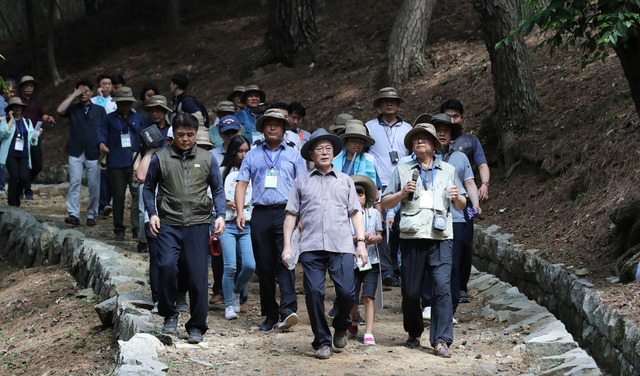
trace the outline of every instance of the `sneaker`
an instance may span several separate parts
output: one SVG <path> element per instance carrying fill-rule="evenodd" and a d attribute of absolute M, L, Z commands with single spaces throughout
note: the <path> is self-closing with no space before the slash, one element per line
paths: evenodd
<path fill-rule="evenodd" d="M 357 335 L 358 330 L 358 326 L 357 324 L 355 325 L 351 324 L 347 330 L 349 338 L 355 338 Z"/>
<path fill-rule="evenodd" d="M 319 359 L 326 359 L 330 358 L 332 354 L 330 346 L 323 346 L 316 350 L 315 357 Z"/>
<path fill-rule="evenodd" d="M 348 337 L 347 331 L 335 331 L 333 341 L 334 346 L 338 348 L 343 348 L 346 346 Z"/>
<path fill-rule="evenodd" d="M 179 333 L 177 332 L 178 316 L 176 315 L 174 316 L 165 317 L 164 322 L 164 324 L 162 329 L 162 333 L 167 334 L 177 335 Z"/>
<path fill-rule="evenodd" d="M 366 345 L 374 346 L 376 345 L 374 337 L 372 334 L 365 334 L 363 343 Z"/>
<path fill-rule="evenodd" d="M 291 313 L 285 318 L 277 324 L 276 328 L 280 330 L 288 329 L 289 328 L 297 324 L 299 320 L 298 315 L 295 313 Z"/>
<path fill-rule="evenodd" d="M 189 336 L 187 342 L 192 344 L 196 344 L 201 342 L 203 340 L 203 336 L 202 332 L 198 329 L 197 328 L 193 328 L 189 330 Z"/>
<path fill-rule="evenodd" d="M 274 320 L 267 318 L 266 318 L 263 323 L 259 326 L 259 330 L 262 332 L 267 332 L 273 329 L 276 324 L 275 320 Z"/>
<path fill-rule="evenodd" d="M 337 308 L 334 304 L 330 311 L 328 312 L 327 317 L 332 319 L 336 317 L 335 316 L 337 312 Z"/>
<path fill-rule="evenodd" d="M 457 325 L 459 324 L 458 320 L 454 317 L 453 316 L 452 321 L 453 325 Z"/>
<path fill-rule="evenodd" d="M 225 309 L 225 319 L 230 320 L 237 319 L 238 317 L 235 311 L 233 306 L 227 306 Z"/>
<path fill-rule="evenodd" d="M 452 354 L 445 343 L 437 343 L 434 349 L 434 354 L 437 356 L 441 357 L 450 358 Z"/>
<path fill-rule="evenodd" d="M 366 323 L 366 322 L 358 312 L 358 322 L 357 320 L 358 325 L 365 325 Z"/>
<path fill-rule="evenodd" d="M 78 217 L 71 215 L 69 215 L 64 221 L 65 223 L 70 224 L 74 226 L 76 226 L 80 225 L 80 222 Z"/>
<path fill-rule="evenodd" d="M 222 302 L 223 298 L 222 294 L 214 294 L 209 300 L 209 304 L 217 304 Z"/>
<path fill-rule="evenodd" d="M 420 347 L 420 339 L 418 338 L 413 337 L 409 336 L 405 343 L 405 346 L 411 349 L 413 349 L 419 347 Z"/>
<path fill-rule="evenodd" d="M 431 317 L 431 307 L 425 307 L 423 310 L 422 314 L 423 320 L 430 321 Z"/>
<path fill-rule="evenodd" d="M 113 211 L 112 207 L 110 205 L 106 205 L 103 209 L 103 216 L 106 218 L 110 217 Z"/>
<path fill-rule="evenodd" d="M 471 298 L 466 291 L 460 290 L 460 295 L 459 302 L 462 303 L 469 303 L 471 302 Z"/>
<path fill-rule="evenodd" d="M 180 312 L 187 312 L 189 309 L 188 305 L 186 301 L 186 292 L 182 293 L 178 291 L 178 297 L 176 303 L 176 310 Z"/>
<path fill-rule="evenodd" d="M 238 313 L 241 309 L 240 304 L 240 294 L 238 293 L 233 293 L 232 298 L 232 307 L 234 311 L 234 312 Z"/>
<path fill-rule="evenodd" d="M 86 225 L 90 227 L 96 226 L 96 220 L 92 218 L 88 218 L 86 222 Z"/>
<path fill-rule="evenodd" d="M 158 313 L 158 302 L 155 302 L 154 305 L 153 310 L 152 308 L 151 313 Z"/>
<path fill-rule="evenodd" d="M 33 202 L 34 201 L 33 194 L 27 194 L 26 197 L 25 201 L 29 203 Z"/>

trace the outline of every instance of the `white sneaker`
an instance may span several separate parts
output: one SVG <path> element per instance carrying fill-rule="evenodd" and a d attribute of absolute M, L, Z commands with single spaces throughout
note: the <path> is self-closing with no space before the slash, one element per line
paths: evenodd
<path fill-rule="evenodd" d="M 233 293 L 232 298 L 232 306 L 235 313 L 241 312 L 240 311 L 240 294 L 238 293 Z"/>
<path fill-rule="evenodd" d="M 291 313 L 282 321 L 277 323 L 276 326 L 277 329 L 282 330 L 287 329 L 297 324 L 298 324 L 299 319 L 297 314 L 295 313 Z"/>
<path fill-rule="evenodd" d="M 459 322 L 458 321 L 454 316 L 452 320 L 453 324 L 454 325 L 458 325 Z"/>
<path fill-rule="evenodd" d="M 237 319 L 238 317 L 235 311 L 233 306 L 227 306 L 225 309 L 225 319 L 230 320 Z"/>
<path fill-rule="evenodd" d="M 151 313 L 158 313 L 158 302 L 155 302 L 154 305 L 153 310 L 152 308 Z"/>
<path fill-rule="evenodd" d="M 422 314 L 423 320 L 425 320 L 430 321 L 431 317 L 431 307 L 425 307 L 423 310 Z"/>

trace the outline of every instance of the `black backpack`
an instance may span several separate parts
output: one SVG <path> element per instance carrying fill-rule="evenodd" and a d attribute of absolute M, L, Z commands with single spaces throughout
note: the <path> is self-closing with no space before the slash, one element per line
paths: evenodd
<path fill-rule="evenodd" d="M 182 100 L 178 105 L 177 110 L 175 115 L 176 115 L 183 112 L 182 109 L 182 104 L 185 100 L 189 98 L 192 99 L 195 104 L 199 109 L 204 119 L 204 124 L 205 128 L 209 128 L 210 126 L 210 120 L 209 115 L 204 105 L 200 102 L 194 97 L 190 96 L 185 96 Z"/>

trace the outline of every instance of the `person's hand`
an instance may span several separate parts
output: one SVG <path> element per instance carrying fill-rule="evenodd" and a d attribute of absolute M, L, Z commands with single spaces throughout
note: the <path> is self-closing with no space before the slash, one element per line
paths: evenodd
<path fill-rule="evenodd" d="M 47 115 L 43 115 L 42 120 L 45 122 L 47 122 L 51 123 L 55 122 L 55 120 L 53 116 Z"/>
<path fill-rule="evenodd" d="M 15 111 L 11 110 L 9 111 L 8 112 L 8 113 L 10 120 L 14 120 L 14 112 Z"/>
<path fill-rule="evenodd" d="M 401 192 L 401 196 L 405 198 L 409 196 L 409 194 L 416 191 L 417 189 L 417 184 L 414 180 L 409 180 L 402 189 Z"/>
<path fill-rule="evenodd" d="M 453 185 L 451 186 L 450 187 L 448 192 L 451 196 L 451 200 L 455 200 L 458 198 L 459 192 L 457 186 Z"/>
<path fill-rule="evenodd" d="M 103 93 L 104 92 L 102 87 L 98 87 L 97 90 L 96 89 L 98 95 L 100 96 L 104 96 Z"/>
<path fill-rule="evenodd" d="M 476 215 L 480 215 L 482 214 L 482 210 L 479 206 L 477 207 L 473 207 L 473 209 Z"/>
<path fill-rule="evenodd" d="M 281 257 L 282 261 L 285 266 L 285 267 L 289 268 L 291 266 L 287 263 L 286 259 L 287 255 L 290 255 L 295 261 L 295 256 L 293 252 L 290 247 L 285 247 L 282 252 Z"/>
<path fill-rule="evenodd" d="M 366 265 L 368 262 L 368 252 L 367 252 L 365 244 L 362 242 L 358 242 L 357 248 L 356 251 L 356 259 L 361 259 L 362 261 L 362 265 Z"/>
<path fill-rule="evenodd" d="M 76 88 L 72 94 L 73 97 L 79 97 L 84 91 L 81 87 L 77 87 L 79 88 Z"/>
<path fill-rule="evenodd" d="M 226 207 L 231 210 L 235 210 L 236 208 L 235 202 L 233 201 L 227 201 L 226 203 Z"/>
<path fill-rule="evenodd" d="M 375 234 L 365 233 L 365 240 L 367 245 L 370 245 L 375 244 Z"/>
<path fill-rule="evenodd" d="M 392 229 L 393 224 L 395 220 L 395 217 L 387 216 L 387 220 L 388 228 L 391 229 Z"/>
<path fill-rule="evenodd" d="M 219 218 L 216 218 L 213 224 L 213 234 L 210 234 L 215 237 L 219 237 L 224 232 L 225 228 L 225 220 L 221 217 L 217 217 Z"/>
<path fill-rule="evenodd" d="M 237 214 L 236 221 L 237 228 L 242 232 L 244 232 L 244 227 L 246 218 L 243 211 L 239 211 Z"/>
<path fill-rule="evenodd" d="M 488 187 L 484 182 L 478 190 L 478 197 L 480 202 L 482 202 L 487 201 L 489 197 L 488 192 Z"/>
<path fill-rule="evenodd" d="M 155 216 L 150 217 L 149 224 L 152 235 L 156 237 L 158 236 L 159 230 L 161 226 L 159 217 L 157 215 L 153 215 Z"/>
<path fill-rule="evenodd" d="M 109 154 L 109 149 L 104 143 L 100 143 L 99 148 L 100 148 L 100 152 L 102 155 L 107 154 Z"/>

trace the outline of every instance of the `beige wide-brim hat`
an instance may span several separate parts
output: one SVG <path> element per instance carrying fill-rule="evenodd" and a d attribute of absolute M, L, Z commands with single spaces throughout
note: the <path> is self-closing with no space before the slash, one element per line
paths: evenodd
<path fill-rule="evenodd" d="M 168 102 L 165 96 L 159 95 L 155 95 L 150 98 L 150 102 L 143 107 L 147 108 L 156 107 L 161 107 L 168 111 L 168 112 L 172 112 L 172 108 L 168 107 Z"/>
<path fill-rule="evenodd" d="M 365 190 L 366 199 L 365 206 L 370 208 L 376 200 L 378 193 L 374 182 L 368 177 L 364 175 L 352 175 L 351 178 L 355 184 L 359 184 L 363 186 Z"/>
<path fill-rule="evenodd" d="M 220 112 L 226 113 L 230 113 L 232 114 L 236 112 L 236 110 L 235 106 L 232 101 L 222 101 L 218 102 L 215 109 L 214 110 L 215 113 L 222 113 Z"/>
<path fill-rule="evenodd" d="M 123 86 L 119 88 L 118 88 L 114 97 L 112 97 L 111 101 L 116 102 L 130 102 L 134 103 L 137 102 L 130 87 Z"/>
<path fill-rule="evenodd" d="M 349 120 L 353 119 L 353 118 L 352 114 L 342 113 L 337 115 L 336 119 L 334 124 L 329 127 L 329 130 L 335 133 L 338 133 L 346 128 L 346 122 Z"/>
<path fill-rule="evenodd" d="M 327 140 L 331 142 L 333 147 L 333 159 L 342 151 L 343 147 L 343 143 L 341 139 L 337 136 L 329 133 L 324 128 L 320 128 L 313 132 L 309 140 L 302 147 L 300 151 L 302 157 L 306 160 L 311 162 L 312 160 L 309 152 L 312 147 L 319 141 L 323 140 Z"/>
<path fill-rule="evenodd" d="M 409 152 L 413 152 L 412 144 L 412 138 L 416 135 L 420 133 L 427 133 L 431 137 L 434 144 L 434 148 L 439 151 L 443 149 L 442 145 L 437 137 L 435 128 L 432 124 L 426 123 L 419 123 L 413 128 L 405 135 L 404 142 L 405 146 Z"/>
<path fill-rule="evenodd" d="M 364 140 L 364 146 L 369 147 L 375 144 L 375 140 L 369 136 L 366 127 L 361 120 L 352 119 L 347 121 L 345 127 L 345 132 L 339 136 L 345 143 L 347 138 L 358 138 Z"/>
<path fill-rule="evenodd" d="M 207 150 L 213 149 L 214 145 L 210 140 L 209 132 L 206 131 L 206 129 L 201 129 L 197 131 L 196 138 L 196 143 L 197 145 L 202 147 L 204 145 Z"/>
<path fill-rule="evenodd" d="M 27 109 L 29 106 L 26 104 L 22 102 L 21 98 L 16 96 L 17 97 L 14 97 L 10 98 L 7 104 L 4 109 L 5 113 L 8 111 L 11 106 L 20 106 L 24 107 L 23 110 L 23 111 Z"/>
<path fill-rule="evenodd" d="M 400 103 L 406 103 L 406 101 L 397 94 L 397 90 L 393 87 L 386 87 L 379 90 L 378 95 L 374 100 L 373 103 L 373 107 L 378 109 L 379 101 L 382 99 L 395 99 L 399 100 Z"/>
<path fill-rule="evenodd" d="M 263 132 L 264 124 L 268 119 L 275 119 L 282 120 L 284 125 L 284 129 L 286 130 L 291 128 L 291 125 L 289 121 L 286 117 L 284 113 L 281 109 L 273 108 L 274 109 L 269 109 L 261 116 L 257 119 L 256 124 L 256 130 L 259 132 Z"/>
<path fill-rule="evenodd" d="M 233 98 L 238 95 L 242 95 L 246 90 L 246 87 L 244 86 L 236 86 L 232 91 L 227 97 L 227 101 L 229 101 L 233 102 Z"/>
<path fill-rule="evenodd" d="M 29 75 L 26 75 L 21 77 L 20 82 L 18 86 L 20 87 L 26 83 L 31 82 L 35 85 L 33 86 L 37 86 L 39 85 L 39 81 L 37 81 L 34 77 Z"/>
<path fill-rule="evenodd" d="M 244 104 L 249 93 L 258 93 L 260 97 L 260 102 L 265 102 L 266 98 L 266 94 L 256 85 L 249 85 L 245 87 L 245 91 L 242 95 L 242 101 Z"/>

